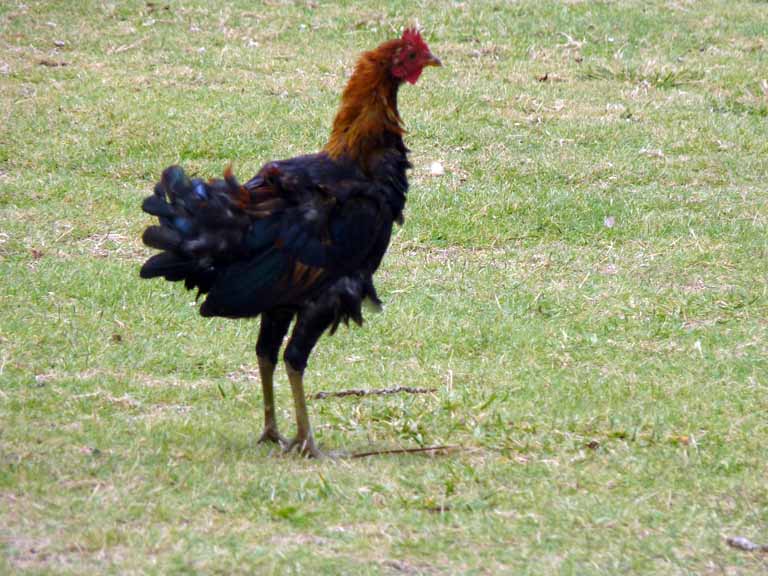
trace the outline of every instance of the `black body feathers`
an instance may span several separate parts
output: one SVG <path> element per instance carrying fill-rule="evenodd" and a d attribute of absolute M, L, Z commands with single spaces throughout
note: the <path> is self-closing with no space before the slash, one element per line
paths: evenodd
<path fill-rule="evenodd" d="M 158 225 L 148 226 L 143 235 L 144 244 L 162 251 L 148 259 L 140 269 L 141 278 L 162 277 L 170 281 L 184 281 L 185 286 L 207 296 L 200 309 L 203 316 L 253 317 L 271 309 L 308 307 L 318 303 L 336 311 L 331 330 L 348 319 L 362 323 L 361 304 L 366 298 L 379 305 L 372 278 L 388 246 L 393 222 L 401 222 L 407 187 L 406 171 L 410 166 L 401 140 L 398 147 L 384 148 L 371 159 L 363 172 L 357 163 L 334 160 L 321 153 L 266 164 L 255 177 L 241 186 L 228 169 L 224 178 L 206 182 L 189 178 L 179 166 L 167 167 L 152 196 L 145 198 L 142 209 L 158 218 Z"/>

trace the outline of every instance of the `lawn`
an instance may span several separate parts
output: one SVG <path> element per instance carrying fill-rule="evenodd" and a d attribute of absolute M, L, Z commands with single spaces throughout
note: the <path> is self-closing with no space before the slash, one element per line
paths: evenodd
<path fill-rule="evenodd" d="M 275 1 L 6 1 L 0 11 L 0 573 L 60 574 L 151 573 L 254 574 L 755 574 L 768 572 L 768 554 L 732 549 L 725 540 L 733 535 L 768 544 L 768 2 L 746 0 L 373 2 Z M 359 52 L 395 35 L 417 20 L 445 68 L 428 68 L 417 85 L 402 88 L 400 105 L 414 164 L 405 225 L 397 231 L 377 280 L 385 311 L 321 341 L 306 373 L 309 393 L 408 386 L 431 389 L 430 393 L 312 398 L 309 409 L 321 447 L 355 452 L 448 445 L 454 450 L 311 462 L 258 445 L 262 407 L 254 347 L 258 322 L 199 318 L 191 294 L 170 283 L 139 281 L 137 268 L 150 253 L 138 240 L 150 219 L 139 207 L 164 167 L 175 162 L 203 176 L 218 175 L 228 162 L 246 179 L 266 161 L 316 150 L 324 144 L 343 85 Z M 278 413 L 284 433 L 292 431 L 293 415 L 287 378 L 278 371 Z"/>

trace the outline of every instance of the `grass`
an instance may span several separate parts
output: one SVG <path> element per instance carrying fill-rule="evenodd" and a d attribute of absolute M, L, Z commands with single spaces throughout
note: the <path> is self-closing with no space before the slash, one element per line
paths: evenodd
<path fill-rule="evenodd" d="M 121 573 L 742 574 L 766 572 L 767 556 L 728 549 L 725 536 L 768 539 L 768 419 L 768 204 L 767 200 L 768 6 L 765 2 L 694 1 L 377 3 L 275 2 L 9 2 L 0 5 L 0 422 L 0 572 L 79 574 Z M 402 91 L 401 107 L 415 164 L 405 226 L 397 232 L 378 281 L 386 312 L 321 342 L 307 373 L 310 392 L 406 385 L 438 389 L 433 394 L 332 398 L 310 402 L 320 445 L 358 450 L 456 443 L 463 452 L 317 462 L 277 456 L 255 443 L 262 421 L 255 364 L 256 323 L 202 319 L 179 286 L 138 280 L 138 265 L 149 253 L 137 239 L 149 220 L 138 208 L 164 166 L 178 161 L 198 174 L 215 175 L 231 160 L 242 177 L 254 173 L 264 161 L 318 149 L 324 142 L 343 84 L 357 53 L 385 39 L 417 17 L 426 28 L 431 47 L 448 65 Z M 285 375 L 279 374 L 278 404 L 284 432 L 293 422 Z M 446 166 L 441 178 L 428 173 L 433 160 Z"/>

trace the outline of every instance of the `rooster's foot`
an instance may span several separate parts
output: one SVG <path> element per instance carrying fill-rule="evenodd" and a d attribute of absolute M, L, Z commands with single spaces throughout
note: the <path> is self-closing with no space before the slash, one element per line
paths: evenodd
<path fill-rule="evenodd" d="M 326 457 L 326 454 L 321 451 L 315 444 L 313 436 L 311 435 L 303 438 L 297 436 L 283 445 L 283 452 L 287 454 L 296 449 L 300 455 L 306 458 L 314 458 L 321 459 Z"/>
<path fill-rule="evenodd" d="M 289 441 L 279 433 L 276 427 L 265 427 L 263 432 L 259 438 L 257 442 L 258 444 L 269 443 L 274 443 L 283 446 L 287 445 Z"/>

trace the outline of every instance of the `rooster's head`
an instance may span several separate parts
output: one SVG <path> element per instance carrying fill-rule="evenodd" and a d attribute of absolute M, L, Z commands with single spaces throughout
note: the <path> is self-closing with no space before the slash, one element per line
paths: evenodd
<path fill-rule="evenodd" d="M 392 55 L 391 66 L 391 73 L 396 78 L 414 84 L 419 78 L 424 68 L 428 66 L 442 66 L 441 61 L 432 54 L 428 46 L 417 29 L 411 28 L 405 30 L 402 36 L 397 42 Z"/>

